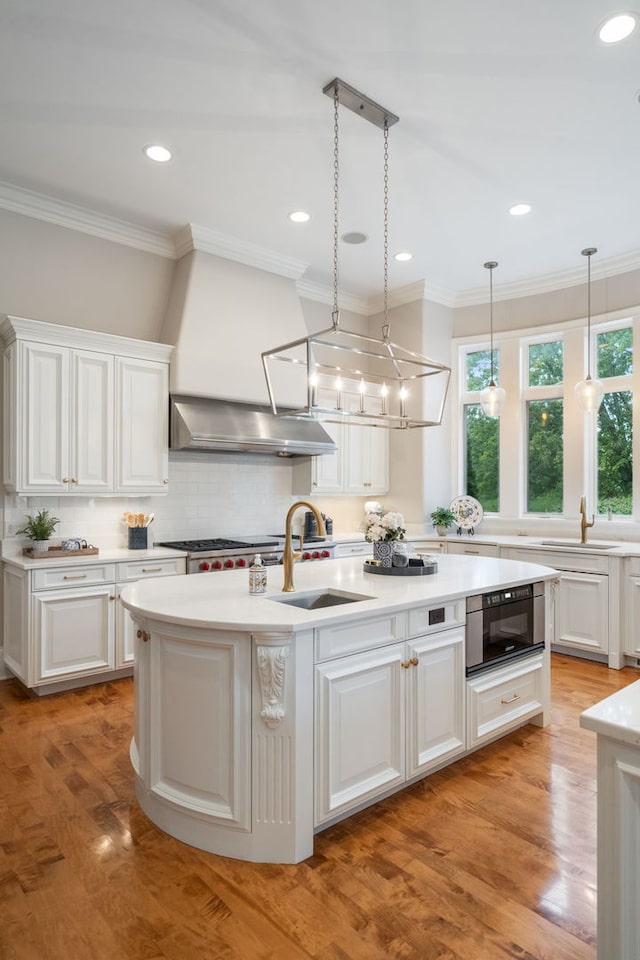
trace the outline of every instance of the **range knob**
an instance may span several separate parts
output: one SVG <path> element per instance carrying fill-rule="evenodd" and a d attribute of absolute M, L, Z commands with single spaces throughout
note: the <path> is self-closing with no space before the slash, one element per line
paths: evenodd
<path fill-rule="evenodd" d="M 233 560 L 231 559 L 227 559 L 224 563 L 224 567 L 228 569 L 234 567 L 235 565 Z"/>
<path fill-rule="evenodd" d="M 212 569 L 218 570 L 222 569 L 223 565 L 221 561 L 219 560 L 215 560 L 212 564 Z"/>
<path fill-rule="evenodd" d="M 239 558 L 236 562 L 236 567 L 245 567 L 247 562 L 245 558 Z"/>
<path fill-rule="evenodd" d="M 210 569 L 210 565 L 208 561 L 201 561 L 199 565 L 199 569 L 202 571 L 207 571 Z"/>
<path fill-rule="evenodd" d="M 325 549 L 326 550 L 321 551 L 321 557 L 324 558 L 329 558 L 330 556 L 330 551 Z"/>
<path fill-rule="evenodd" d="M 310 560 L 311 558 L 311 553 L 307 552 L 304 552 L 302 555 L 302 560 Z"/>
<path fill-rule="evenodd" d="M 319 551 L 314 551 L 312 554 L 312 558 L 314 559 L 318 559 L 322 556 L 321 555 Z"/>

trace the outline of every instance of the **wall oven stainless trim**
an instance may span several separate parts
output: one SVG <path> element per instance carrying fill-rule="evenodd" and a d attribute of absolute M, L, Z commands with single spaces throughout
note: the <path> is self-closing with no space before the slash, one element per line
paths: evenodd
<path fill-rule="evenodd" d="M 514 588 L 468 597 L 466 604 L 466 675 L 470 676 L 503 664 L 517 658 L 534 654 L 545 648 L 544 600 L 544 582 L 540 581 Z M 488 619 L 496 614 L 507 622 L 511 616 L 515 614 L 518 608 L 525 611 L 528 623 L 525 635 L 520 637 L 513 635 L 513 643 L 505 644 L 502 654 L 496 655 L 495 649 L 488 653 L 486 644 L 487 634 L 486 628 Z"/>

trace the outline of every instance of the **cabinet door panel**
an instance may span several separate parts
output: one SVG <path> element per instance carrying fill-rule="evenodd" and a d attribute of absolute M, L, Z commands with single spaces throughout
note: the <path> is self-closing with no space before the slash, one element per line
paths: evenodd
<path fill-rule="evenodd" d="M 608 577 L 595 574 L 563 571 L 560 577 L 556 602 L 556 643 L 599 653 L 608 653 L 609 644 L 608 639 Z"/>
<path fill-rule="evenodd" d="M 636 577 L 626 577 L 626 599 L 625 636 L 623 652 L 628 655 L 636 657 L 640 657 L 640 578 Z"/>
<path fill-rule="evenodd" d="M 23 391 L 22 395 L 25 423 L 20 428 L 25 438 L 22 462 L 18 464 L 20 476 L 17 485 L 22 491 L 38 493 L 59 492 L 68 487 L 63 481 L 69 471 L 69 423 L 68 419 L 69 399 L 69 351 L 65 348 L 26 342 L 20 344 Z"/>
<path fill-rule="evenodd" d="M 316 742 L 316 823 L 320 823 L 385 791 L 404 780 L 404 672 L 401 666 L 403 644 L 396 645 L 319 665 L 316 669 L 316 692 L 318 716 Z"/>
<path fill-rule="evenodd" d="M 117 430 L 117 473 L 116 482 L 118 491 L 124 493 L 154 493 L 165 492 L 168 473 L 168 368 L 166 364 L 128 358 L 117 358 L 116 388 Z"/>
<path fill-rule="evenodd" d="M 245 638 L 203 644 L 154 633 L 149 642 L 150 671 L 149 710 L 154 745 L 150 752 L 149 786 L 151 791 L 170 803 L 198 809 L 203 818 L 222 821 L 227 825 L 249 830 L 251 813 L 250 798 L 251 716 L 250 701 L 251 679 L 250 645 Z M 176 714 L 175 703 L 184 705 Z"/>
<path fill-rule="evenodd" d="M 57 591 L 51 594 L 41 593 L 33 597 L 35 641 L 38 647 L 37 682 L 57 679 L 114 668 L 114 613 L 112 585 L 97 589 Z"/>
<path fill-rule="evenodd" d="M 77 351 L 72 354 L 72 391 L 70 440 L 71 444 L 70 469 L 75 481 L 72 489 L 76 492 L 108 492 L 114 489 L 114 459 L 113 454 L 114 432 L 114 357 L 104 354 Z"/>
<path fill-rule="evenodd" d="M 408 720 L 408 763 L 407 776 L 411 777 L 464 751 L 465 745 L 465 729 L 464 626 L 414 641 L 409 644 L 409 657 L 419 662 L 407 670 L 408 692 L 407 714 Z"/>

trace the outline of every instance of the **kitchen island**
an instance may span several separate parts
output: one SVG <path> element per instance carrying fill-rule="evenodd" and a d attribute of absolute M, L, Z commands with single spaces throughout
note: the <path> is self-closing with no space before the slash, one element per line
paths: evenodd
<path fill-rule="evenodd" d="M 270 568 L 267 595 L 249 596 L 247 571 L 230 571 L 218 576 L 173 577 L 126 586 L 121 600 L 136 622 L 135 729 L 131 749 L 139 805 L 160 828 L 188 844 L 219 854 L 257 862 L 298 862 L 312 854 L 314 833 L 466 754 L 526 722 L 547 724 L 549 700 L 550 590 L 555 570 L 540 565 L 494 558 L 438 557 L 438 570 L 434 575 L 401 577 L 365 573 L 362 558 L 295 566 L 295 593 L 282 593 L 282 567 Z M 545 581 L 545 649 L 466 679 L 464 651 L 466 597 L 537 581 Z M 319 609 L 305 609 L 321 593 Z"/>

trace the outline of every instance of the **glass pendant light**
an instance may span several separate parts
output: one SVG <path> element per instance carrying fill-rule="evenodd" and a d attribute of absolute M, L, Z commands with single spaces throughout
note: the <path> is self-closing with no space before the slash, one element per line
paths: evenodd
<path fill-rule="evenodd" d="M 575 394 L 579 408 L 584 412 L 597 412 L 601 404 L 604 392 L 604 384 L 598 379 L 592 379 L 591 374 L 591 256 L 597 252 L 597 248 L 590 247 L 582 250 L 582 255 L 588 257 L 588 279 L 587 283 L 588 291 L 587 341 L 587 376 L 575 386 Z"/>
<path fill-rule="evenodd" d="M 492 277 L 493 271 L 499 264 L 495 261 L 489 261 L 484 263 L 484 267 L 489 270 L 490 282 L 490 382 L 488 386 L 481 391 L 480 396 L 481 407 L 486 416 L 495 418 L 499 416 L 502 410 L 506 396 L 505 391 L 502 387 L 496 385 L 494 378 L 493 322 L 493 288 Z"/>
<path fill-rule="evenodd" d="M 276 416 L 382 427 L 388 429 L 408 429 L 441 424 L 451 371 L 447 365 L 399 345 L 390 339 L 390 322 L 388 314 L 388 274 L 389 174 L 388 151 L 389 129 L 400 118 L 336 77 L 322 92 L 333 99 L 334 111 L 333 194 L 333 295 L 332 326 L 311 335 L 263 352 L 262 359 L 271 408 Z M 383 199 L 383 235 L 384 301 L 381 339 L 341 328 L 338 303 L 339 203 L 339 106 L 346 107 L 383 131 L 384 164 Z"/>

